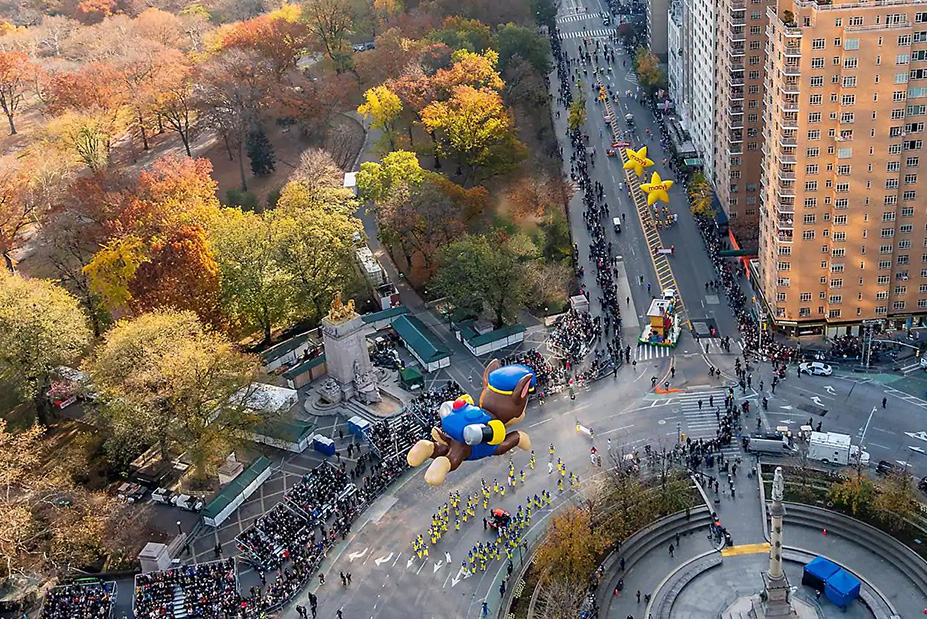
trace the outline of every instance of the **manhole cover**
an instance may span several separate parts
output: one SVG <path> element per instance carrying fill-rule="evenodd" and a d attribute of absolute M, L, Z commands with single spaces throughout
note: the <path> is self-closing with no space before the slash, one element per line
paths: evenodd
<path fill-rule="evenodd" d="M 692 325 L 696 333 L 701 337 L 706 337 L 710 336 L 710 330 L 708 326 L 704 322 L 698 321 L 693 321 Z"/>
<path fill-rule="evenodd" d="M 827 409 L 815 406 L 807 405 L 808 404 L 797 405 L 798 409 L 813 415 L 820 416 L 822 417 L 826 415 Z"/>
<path fill-rule="evenodd" d="M 719 295 L 709 294 L 704 296 L 706 304 L 712 305 L 716 305 L 720 304 Z"/>

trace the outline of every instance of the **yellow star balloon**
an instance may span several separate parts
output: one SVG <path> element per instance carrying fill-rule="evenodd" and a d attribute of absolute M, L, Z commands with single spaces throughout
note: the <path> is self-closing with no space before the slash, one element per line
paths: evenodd
<path fill-rule="evenodd" d="M 627 170 L 634 170 L 637 176 L 640 177 L 644 174 L 644 168 L 649 167 L 653 165 L 653 161 L 647 157 L 647 147 L 643 146 L 637 152 L 629 148 L 625 150 L 628 160 L 623 167 Z"/>
<path fill-rule="evenodd" d="M 645 183 L 640 185 L 640 189 L 648 194 L 647 201 L 647 205 L 652 205 L 659 200 L 669 204 L 669 198 L 668 191 L 674 184 L 674 180 L 662 180 L 658 172 L 653 172 L 650 183 Z"/>

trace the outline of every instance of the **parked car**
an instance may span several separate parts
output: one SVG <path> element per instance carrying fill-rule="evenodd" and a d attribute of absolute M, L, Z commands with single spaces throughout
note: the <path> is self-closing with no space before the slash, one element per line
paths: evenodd
<path fill-rule="evenodd" d="M 876 470 L 877 474 L 884 476 L 888 476 L 904 472 L 904 468 L 895 463 L 884 460 L 881 460 L 877 465 Z"/>
<path fill-rule="evenodd" d="M 826 376 L 830 376 L 833 371 L 832 367 L 828 364 L 817 361 L 812 362 L 807 362 L 799 364 L 799 372 L 811 375 Z"/>
<path fill-rule="evenodd" d="M 117 487 L 117 496 L 119 499 L 131 504 L 138 502 L 143 498 L 147 492 L 147 488 L 136 483 L 124 482 Z"/>
<path fill-rule="evenodd" d="M 197 513 L 201 511 L 205 503 L 200 499 L 196 497 L 184 494 L 178 494 L 171 498 L 171 503 L 175 506 L 186 511 L 189 511 Z"/>
<path fill-rule="evenodd" d="M 158 487 L 157 489 L 152 492 L 152 500 L 158 503 L 168 505 L 172 505 L 173 492 L 162 487 Z"/>

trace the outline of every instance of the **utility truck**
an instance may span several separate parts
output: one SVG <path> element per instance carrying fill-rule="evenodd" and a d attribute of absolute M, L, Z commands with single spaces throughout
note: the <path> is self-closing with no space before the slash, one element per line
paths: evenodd
<path fill-rule="evenodd" d="M 831 432 L 811 432 L 808 449 L 808 458 L 829 464 L 844 465 L 853 465 L 860 464 L 864 466 L 868 465 L 870 460 L 870 454 L 862 449 L 857 445 L 852 445 L 850 435 Z"/>

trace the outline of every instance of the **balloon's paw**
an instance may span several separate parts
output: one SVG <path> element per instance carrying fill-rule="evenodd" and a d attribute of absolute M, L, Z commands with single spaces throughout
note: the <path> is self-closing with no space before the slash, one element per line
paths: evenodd
<path fill-rule="evenodd" d="M 524 432 L 518 430 L 519 438 L 518 447 L 523 450 L 527 451 L 531 449 L 531 444 L 530 437 Z"/>
<path fill-rule="evenodd" d="M 412 447 L 407 456 L 407 461 L 410 467 L 414 467 L 418 466 L 431 457 L 434 451 L 435 447 L 434 443 L 426 440 L 420 440 Z"/>
<path fill-rule="evenodd" d="M 440 456 L 434 460 L 428 469 L 425 475 L 425 481 L 431 486 L 439 486 L 444 482 L 447 474 L 451 468 L 450 460 L 445 456 Z"/>

